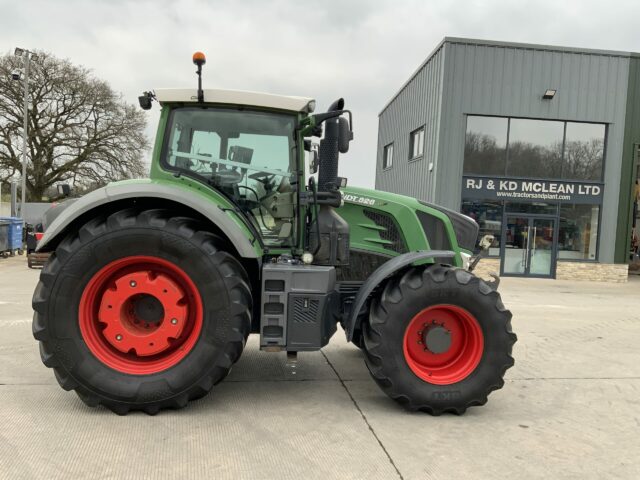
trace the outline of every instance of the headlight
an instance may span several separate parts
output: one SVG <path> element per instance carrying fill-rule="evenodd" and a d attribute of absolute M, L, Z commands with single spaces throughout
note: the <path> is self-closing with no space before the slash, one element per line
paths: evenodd
<path fill-rule="evenodd" d="M 469 270 L 470 265 L 471 261 L 471 255 L 467 253 L 463 252 L 460 252 L 461 257 L 462 261 L 462 266 L 465 270 Z"/>
<path fill-rule="evenodd" d="M 314 100 L 310 100 L 307 105 L 307 109 L 308 113 L 312 113 L 315 109 L 316 105 L 316 101 Z"/>

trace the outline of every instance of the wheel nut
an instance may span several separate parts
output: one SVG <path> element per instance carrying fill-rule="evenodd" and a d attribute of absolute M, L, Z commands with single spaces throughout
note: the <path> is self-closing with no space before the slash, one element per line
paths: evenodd
<path fill-rule="evenodd" d="M 115 338 L 116 338 L 117 341 L 121 341 L 123 337 L 122 336 L 121 334 L 117 334 Z"/>
<path fill-rule="evenodd" d="M 136 282 L 132 280 L 131 282 L 130 280 L 130 286 L 132 287 L 136 287 L 137 285 L 137 283 Z"/>
<path fill-rule="evenodd" d="M 176 325 L 178 322 L 179 321 L 175 318 L 172 318 L 171 320 L 171 324 Z"/>

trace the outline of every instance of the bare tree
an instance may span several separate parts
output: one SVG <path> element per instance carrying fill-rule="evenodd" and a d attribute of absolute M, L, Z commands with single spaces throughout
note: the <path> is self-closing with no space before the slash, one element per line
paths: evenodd
<path fill-rule="evenodd" d="M 62 182 L 68 182 L 85 191 L 90 186 L 101 186 L 111 181 L 142 176 L 144 172 L 142 157 L 149 145 L 144 133 L 146 122 L 144 113 L 125 101 L 105 82 L 94 77 L 89 70 L 44 52 L 37 52 L 37 58 L 30 63 L 30 93 L 28 123 L 28 140 L 27 197 L 34 202 L 40 200 L 49 186 Z M 23 110 L 23 82 L 12 80 L 12 73 L 22 70 L 22 58 L 11 55 L 0 56 L 0 183 L 19 176 L 21 169 Z"/>

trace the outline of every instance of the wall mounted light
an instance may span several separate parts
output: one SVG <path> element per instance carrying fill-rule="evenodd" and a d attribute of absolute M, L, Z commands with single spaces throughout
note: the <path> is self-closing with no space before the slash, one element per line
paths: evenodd
<path fill-rule="evenodd" d="M 548 100 L 553 99 L 557 91 L 556 89 L 547 89 L 543 95 L 542 98 Z"/>

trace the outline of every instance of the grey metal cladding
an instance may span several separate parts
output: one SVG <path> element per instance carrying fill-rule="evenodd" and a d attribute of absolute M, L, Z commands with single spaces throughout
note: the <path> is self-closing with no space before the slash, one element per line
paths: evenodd
<path fill-rule="evenodd" d="M 381 113 L 379 123 L 378 167 L 376 177 L 376 188 L 407 194 L 459 211 L 460 207 L 466 116 L 470 114 L 521 117 L 607 123 L 607 141 L 604 178 L 605 186 L 601 220 L 599 261 L 606 263 L 613 262 L 620 177 L 630 54 L 625 52 L 613 52 L 453 38 L 445 38 L 440 47 Z M 427 112 L 436 114 L 432 130 L 427 136 L 424 163 L 413 166 L 407 164 L 409 132 L 418 124 L 418 112 L 426 119 Z M 381 148 L 392 141 L 398 152 L 391 170 L 381 171 Z M 558 89 L 554 100 L 542 100 L 542 94 L 548 88 Z M 435 158 L 433 172 L 425 171 L 431 158 Z M 442 76 L 430 77 L 437 64 Z M 440 99 L 432 100 L 430 96 L 439 91 Z M 431 138 L 438 139 L 431 144 Z"/>
<path fill-rule="evenodd" d="M 136 183 L 107 185 L 84 196 L 72 203 L 59 214 L 48 227 L 38 245 L 38 250 L 44 249 L 56 236 L 60 234 L 79 216 L 99 206 L 115 201 L 132 198 L 160 198 L 183 204 L 197 211 L 210 220 L 226 234 L 241 256 L 247 258 L 257 258 L 257 254 L 251 243 L 228 215 L 209 200 L 182 189 L 152 182 L 148 179 L 145 184 L 141 181 Z"/>
<path fill-rule="evenodd" d="M 442 80 L 444 60 L 444 52 L 440 46 L 380 114 L 379 121 L 378 150 L 376 182 L 376 189 L 398 192 L 428 200 L 433 198 L 435 184 L 433 176 L 435 172 L 428 170 L 431 163 L 435 165 L 438 146 L 439 123 L 442 93 Z M 424 151 L 421 159 L 409 161 L 409 133 L 425 125 Z M 393 167 L 383 171 L 382 166 L 382 157 L 383 147 L 392 142 L 394 143 L 393 158 Z"/>

